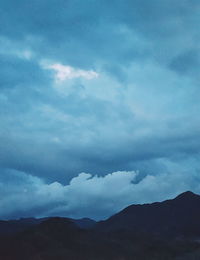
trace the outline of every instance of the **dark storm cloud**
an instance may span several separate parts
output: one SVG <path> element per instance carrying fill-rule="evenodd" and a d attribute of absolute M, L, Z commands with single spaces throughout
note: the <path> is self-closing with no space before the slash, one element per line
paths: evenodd
<path fill-rule="evenodd" d="M 184 188 L 198 190 L 197 186 L 200 136 L 199 103 L 199 50 L 197 43 L 200 39 L 198 28 L 200 5 L 198 0 L 173 1 L 169 0 L 100 1 L 96 0 L 50 1 L 10 1 L 1 1 L 0 14 L 0 116 L 1 123 L 0 134 L 0 182 L 2 188 L 5 182 L 9 189 L 0 191 L 5 198 L 4 205 L 12 202 L 11 190 L 16 190 L 19 195 L 18 199 L 24 201 L 24 206 L 19 207 L 16 199 L 16 208 L 9 207 L 0 216 L 4 217 L 26 215 L 64 214 L 78 216 L 78 207 L 82 215 L 100 217 L 112 214 L 114 209 L 118 210 L 128 203 L 156 199 L 156 191 L 159 199 L 176 193 L 175 182 L 184 179 L 180 191 Z M 89 203 L 78 204 L 66 201 L 65 196 L 77 196 L 80 184 L 85 192 L 88 183 L 86 175 L 77 176 L 81 172 L 99 175 L 91 180 L 88 193 L 84 197 Z M 108 180 L 109 173 L 113 173 L 111 179 L 127 180 L 124 188 L 125 194 L 105 194 L 104 181 Z M 120 196 L 128 196 L 134 194 L 129 201 L 122 199 L 119 206 L 109 204 L 99 210 L 94 206 L 101 196 L 119 201 Z M 34 195 L 36 201 L 41 191 L 44 197 L 40 204 L 29 206 L 28 199 Z M 74 186 L 68 185 L 72 178 L 84 181 Z M 57 198 L 54 192 L 58 190 L 68 190 Z M 147 183 L 140 190 L 139 186 L 130 186 L 132 182 L 138 184 Z M 166 188 L 164 193 L 157 189 L 159 185 Z M 95 187 L 101 191 L 98 195 L 94 194 Z M 154 180 L 152 185 L 148 182 L 149 176 Z M 49 190 L 52 190 L 52 198 L 47 196 Z M 133 172 L 138 170 L 140 175 L 135 176 Z M 25 193 L 20 194 L 20 189 L 24 187 Z M 117 171 L 124 171 L 124 174 L 116 174 Z M 69 202 L 73 204 L 66 208 Z M 73 187 L 72 193 L 68 191 Z"/>
<path fill-rule="evenodd" d="M 156 0 L 150 2 L 144 1 L 113 1 L 110 4 L 105 1 L 92 1 L 90 0 L 82 2 L 78 1 L 39 1 L 29 2 L 20 0 L 16 3 L 13 1 L 1 1 L 1 31 L 4 36 L 16 40 L 24 40 L 35 50 L 48 57 L 55 57 L 65 62 L 67 61 L 77 66 L 93 66 L 97 57 L 106 61 L 106 63 L 119 62 L 127 63 L 131 61 L 135 58 L 141 57 L 145 58 L 149 55 L 163 59 L 177 51 L 174 45 L 175 40 L 177 44 L 182 43 L 177 48 L 190 48 L 191 41 L 187 37 L 198 38 L 198 30 L 197 26 L 193 26 L 198 16 L 199 5 L 198 1 L 173 1 L 169 0 L 160 2 Z M 112 45 L 112 51 L 109 49 Z"/>

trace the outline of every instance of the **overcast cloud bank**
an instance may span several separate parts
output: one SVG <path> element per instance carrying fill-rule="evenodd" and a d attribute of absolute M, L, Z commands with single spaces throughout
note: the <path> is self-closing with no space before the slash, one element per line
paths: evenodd
<path fill-rule="evenodd" d="M 200 52 L 198 44 L 200 40 L 199 25 L 200 0 L 153 0 L 149 1 L 143 0 L 126 1 L 116 0 L 110 2 L 103 0 L 60 0 L 26 1 L 2 0 L 0 4 L 0 137 L 0 151 L 1 209 L 0 216 L 5 217 L 27 215 L 66 214 L 70 216 L 93 216 L 98 218 L 109 215 L 130 203 L 164 199 L 186 189 L 198 191 L 200 151 L 200 121 L 199 82 Z M 124 186 L 115 191 L 118 177 Z M 74 200 L 80 194 L 83 199 L 82 205 Z M 21 192 L 21 186 L 28 185 L 27 192 Z M 91 178 L 84 174 L 78 176 L 79 172 L 92 173 Z M 28 202 L 29 198 L 34 198 L 32 207 Z M 164 191 L 156 191 L 160 186 Z M 10 172 L 16 176 L 13 180 Z"/>
<path fill-rule="evenodd" d="M 75 218 L 90 217 L 98 220 L 107 218 L 125 207 L 134 203 L 150 203 L 156 201 L 160 201 L 172 198 L 184 191 L 192 189 L 196 192 L 200 194 L 200 184 L 199 176 L 194 174 L 192 175 L 182 172 L 170 174 L 147 175 L 138 181 L 139 172 L 129 171 L 123 171 L 115 172 L 102 176 L 93 175 L 88 173 L 81 173 L 72 179 L 68 185 L 63 185 L 59 182 L 55 182 L 48 184 L 38 178 L 24 173 L 11 170 L 6 170 L 3 177 L 0 178 L 0 194 L 1 198 L 0 205 L 1 209 L 0 218 L 7 219 L 22 217 L 27 217 L 62 216 L 66 216 Z"/>

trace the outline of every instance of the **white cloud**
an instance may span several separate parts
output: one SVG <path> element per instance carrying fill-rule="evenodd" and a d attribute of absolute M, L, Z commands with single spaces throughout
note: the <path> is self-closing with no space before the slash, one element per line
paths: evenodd
<path fill-rule="evenodd" d="M 55 71 L 55 78 L 57 82 L 64 82 L 62 81 L 78 78 L 82 78 L 88 80 L 90 80 L 98 77 L 99 75 L 98 73 L 92 70 L 87 70 L 77 69 L 70 66 L 63 65 L 59 63 L 55 63 L 46 66 L 45 65 L 46 69 L 50 69 Z"/>
<path fill-rule="evenodd" d="M 5 218 L 18 215 L 19 217 L 26 216 L 49 216 L 58 215 L 78 218 L 86 216 L 92 218 L 101 219 L 109 216 L 117 212 L 127 206 L 134 203 L 147 203 L 155 201 L 160 201 L 171 198 L 184 191 L 188 190 L 192 190 L 196 192 L 200 192 L 200 186 L 198 182 L 194 183 L 194 175 L 190 175 L 185 173 L 181 173 L 153 175 L 148 175 L 139 182 L 135 182 L 139 173 L 134 171 L 120 171 L 102 176 L 93 175 L 88 173 L 81 173 L 72 179 L 68 185 L 63 185 L 57 182 L 47 184 L 38 177 L 34 177 L 25 173 L 14 171 L 6 171 L 3 182 L 1 176 L 0 180 L 1 194 L 0 208 L 4 208 L 4 212 L 0 213 L 0 218 Z M 5 187 L 5 178 L 6 174 L 10 183 Z M 13 180 L 13 185 L 10 180 Z"/>

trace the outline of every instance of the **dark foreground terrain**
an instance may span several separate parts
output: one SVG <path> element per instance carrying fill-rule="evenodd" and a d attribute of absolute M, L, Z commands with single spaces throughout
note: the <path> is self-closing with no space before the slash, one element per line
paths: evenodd
<path fill-rule="evenodd" d="M 91 260 L 155 260 L 185 260 L 200 260 L 200 196 L 190 192 L 185 192 L 174 199 L 158 203 L 139 205 L 131 205 L 120 212 L 114 215 L 107 220 L 96 223 L 88 219 L 76 220 L 65 218 L 24 219 L 9 221 L 0 221 L 0 259 L 5 260 Z"/>

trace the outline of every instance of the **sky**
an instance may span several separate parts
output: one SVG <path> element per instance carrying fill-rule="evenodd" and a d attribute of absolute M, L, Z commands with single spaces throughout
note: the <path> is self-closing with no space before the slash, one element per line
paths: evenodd
<path fill-rule="evenodd" d="M 24 217 L 65 216 L 76 218 L 89 217 L 97 220 L 106 218 L 127 206 L 134 203 L 147 203 L 172 198 L 187 189 L 200 194 L 200 73 L 200 29 L 200 4 L 199 0 L 81 0 L 0 0 L 0 7 L 0 219 L 8 219 Z"/>

